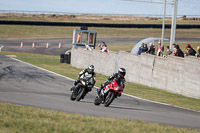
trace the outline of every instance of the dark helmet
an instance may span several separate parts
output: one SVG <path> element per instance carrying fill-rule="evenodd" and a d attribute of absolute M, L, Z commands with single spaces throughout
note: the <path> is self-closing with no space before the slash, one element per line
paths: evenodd
<path fill-rule="evenodd" d="M 92 65 L 91 64 L 88 68 L 89 73 L 95 72 L 94 71 L 94 66 Z"/>
<path fill-rule="evenodd" d="M 120 78 L 123 78 L 126 74 L 126 70 L 124 68 L 120 68 L 118 71 L 118 74 Z"/>

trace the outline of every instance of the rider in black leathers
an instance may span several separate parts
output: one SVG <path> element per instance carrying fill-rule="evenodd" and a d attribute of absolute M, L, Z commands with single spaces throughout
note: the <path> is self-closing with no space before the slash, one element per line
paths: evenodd
<path fill-rule="evenodd" d="M 96 82 L 96 78 L 95 80 L 96 76 L 96 75 L 94 71 L 94 67 L 95 66 L 91 65 L 89 67 L 81 71 L 78 75 L 78 81 L 77 79 L 74 83 L 74 85 L 71 89 L 72 92 L 72 89 L 75 93 L 73 94 L 77 95 L 77 91 L 80 86 L 79 81 L 80 83 L 80 78 L 88 78 L 86 77 L 91 78 L 92 83 L 91 81 L 90 83 L 87 88 L 88 88 L 89 93 L 90 92 L 95 84 Z"/>
<path fill-rule="evenodd" d="M 125 87 L 125 78 L 124 77 L 126 73 L 126 70 L 124 68 L 120 68 L 118 71 L 118 73 L 115 73 L 108 78 L 107 81 L 102 84 L 101 83 L 101 87 L 97 89 L 98 94 L 100 91 L 101 93 L 101 89 L 102 89 L 107 85 L 113 81 L 114 78 L 118 84 L 121 84 L 122 83 L 124 89 Z"/>

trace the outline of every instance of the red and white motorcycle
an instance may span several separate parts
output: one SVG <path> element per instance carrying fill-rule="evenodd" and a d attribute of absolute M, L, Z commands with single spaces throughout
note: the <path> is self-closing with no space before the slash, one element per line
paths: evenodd
<path fill-rule="evenodd" d="M 95 97 L 94 104 L 96 105 L 100 105 L 101 103 L 104 104 L 105 107 L 108 107 L 113 101 L 113 100 L 119 96 L 121 96 L 122 90 L 123 92 L 123 85 L 120 81 L 120 84 L 117 83 L 115 79 L 113 79 L 113 81 L 107 85 L 102 89 L 101 90 L 100 92 L 97 92 L 97 96 Z"/>

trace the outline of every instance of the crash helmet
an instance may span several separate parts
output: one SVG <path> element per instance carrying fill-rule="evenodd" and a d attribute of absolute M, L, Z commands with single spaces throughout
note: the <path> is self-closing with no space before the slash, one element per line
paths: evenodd
<path fill-rule="evenodd" d="M 124 77 L 126 74 L 126 70 L 123 68 L 119 68 L 118 72 L 118 76 L 121 78 L 125 78 Z"/>
<path fill-rule="evenodd" d="M 94 65 L 90 65 L 88 68 L 88 72 L 90 73 L 94 72 Z"/>

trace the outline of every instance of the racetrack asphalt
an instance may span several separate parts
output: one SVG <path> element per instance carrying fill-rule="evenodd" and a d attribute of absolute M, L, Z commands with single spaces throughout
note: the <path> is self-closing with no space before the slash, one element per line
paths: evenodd
<path fill-rule="evenodd" d="M 0 102 L 10 103 L 23 105 L 52 110 L 62 111 L 70 113 L 75 113 L 92 116 L 102 117 L 106 117 L 123 118 L 131 120 L 139 120 L 149 122 L 156 123 L 178 127 L 187 128 L 193 128 L 200 129 L 200 112 L 184 109 L 167 105 L 152 102 L 141 99 L 134 97 L 124 95 L 114 100 L 112 104 L 108 107 L 104 107 L 103 105 L 95 106 L 93 103 L 96 93 L 94 88 L 82 101 L 78 102 L 70 100 L 71 91 L 69 90 L 73 84 L 73 80 L 45 70 L 39 68 L 17 60 L 4 55 L 0 55 Z"/>

